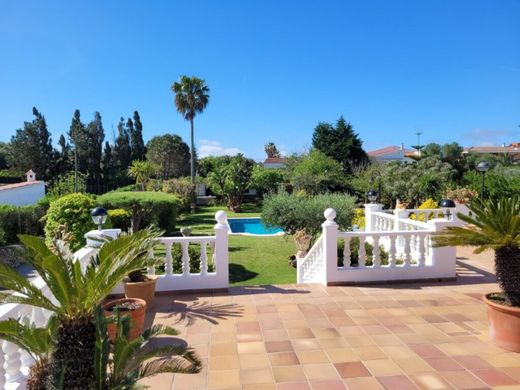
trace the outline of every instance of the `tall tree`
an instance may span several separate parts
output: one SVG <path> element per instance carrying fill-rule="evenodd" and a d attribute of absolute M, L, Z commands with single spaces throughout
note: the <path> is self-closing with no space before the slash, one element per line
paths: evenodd
<path fill-rule="evenodd" d="M 7 160 L 8 148 L 8 144 L 4 143 L 5 142 L 0 142 L 0 170 L 6 169 L 7 167 Z"/>
<path fill-rule="evenodd" d="M 71 146 L 67 141 L 64 135 L 62 134 L 59 139 L 58 144 L 60 148 L 55 153 L 56 157 L 55 158 L 55 163 L 56 161 L 54 172 L 54 176 L 58 176 L 63 175 L 70 171 L 73 167 L 73 162 Z"/>
<path fill-rule="evenodd" d="M 16 130 L 16 135 L 13 136 L 8 147 L 7 160 L 9 166 L 15 170 L 21 175 L 32 168 L 40 178 L 47 180 L 51 178 L 55 155 L 50 134 L 44 117 L 34 106 L 33 113 L 34 117 L 33 121 L 24 123 L 24 128 Z"/>
<path fill-rule="evenodd" d="M 115 162 L 113 154 L 113 150 L 109 142 L 107 140 L 105 143 L 101 164 L 101 170 L 102 174 L 103 182 L 108 189 L 112 189 L 114 181 L 116 170 Z"/>
<path fill-rule="evenodd" d="M 124 119 L 125 118 L 121 117 L 117 127 L 118 129 L 118 135 L 115 141 L 114 152 L 115 163 L 118 169 L 126 171 L 130 164 L 132 160 L 130 142 L 130 137 L 127 129 L 124 124 Z"/>
<path fill-rule="evenodd" d="M 175 177 L 179 177 L 188 175 L 190 171 L 190 167 L 189 163 L 190 159 L 190 154 L 188 145 L 183 141 L 181 137 L 177 135 L 165 134 L 165 135 L 153 137 L 147 144 L 147 160 L 158 166 L 158 174 L 164 179 Z"/>
<path fill-rule="evenodd" d="M 101 116 L 99 112 L 95 112 L 94 116 L 94 120 L 89 123 L 87 127 L 88 143 L 87 173 L 90 186 L 94 193 L 100 193 L 101 189 L 101 170 L 102 150 L 104 138 L 104 131 Z"/>
<path fill-rule="evenodd" d="M 209 88 L 206 86 L 205 81 L 194 76 L 191 78 L 183 74 L 178 82 L 174 83 L 171 88 L 175 95 L 175 105 L 179 113 L 183 115 L 184 119 L 190 121 L 191 150 L 190 163 L 191 183 L 195 184 L 195 158 L 194 135 L 194 124 L 193 124 L 196 114 L 203 112 L 207 105 L 209 100 Z"/>
<path fill-rule="evenodd" d="M 134 111 L 133 120 L 133 130 L 130 134 L 131 138 L 131 142 L 132 160 L 143 160 L 146 154 L 146 150 L 142 134 L 143 126 L 138 111 Z"/>
<path fill-rule="evenodd" d="M 354 132 L 351 124 L 346 122 L 342 115 L 336 123 L 335 127 L 329 123 L 319 123 L 314 130 L 313 139 L 313 147 L 342 164 L 344 172 L 351 174 L 354 167 L 368 163 L 368 157 L 362 146 L 362 142 L 358 135 Z"/>
<path fill-rule="evenodd" d="M 88 153 L 88 137 L 85 126 L 81 120 L 80 111 L 76 109 L 73 116 L 68 134 L 70 141 L 74 147 L 73 158 L 74 162 L 75 182 L 75 191 L 78 191 L 78 172 L 86 173 Z"/>
<path fill-rule="evenodd" d="M 270 142 L 266 144 L 264 148 L 268 158 L 278 158 L 280 157 L 280 153 L 277 148 L 275 144 L 272 142 Z"/>

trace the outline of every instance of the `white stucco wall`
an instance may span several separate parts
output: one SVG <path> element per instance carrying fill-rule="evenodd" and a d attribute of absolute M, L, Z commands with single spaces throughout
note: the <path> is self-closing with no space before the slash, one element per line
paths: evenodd
<path fill-rule="evenodd" d="M 37 201 L 45 196 L 45 186 L 44 182 L 38 182 L 33 184 L 15 188 L 0 189 L 0 204 L 6 204 L 18 206 L 22 206 L 35 204 Z"/>

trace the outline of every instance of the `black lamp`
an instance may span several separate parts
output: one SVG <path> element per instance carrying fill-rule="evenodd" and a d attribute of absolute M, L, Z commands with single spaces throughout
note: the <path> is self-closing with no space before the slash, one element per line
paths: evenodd
<path fill-rule="evenodd" d="M 482 184 L 480 198 L 482 199 L 484 198 L 485 186 L 485 176 L 486 172 L 490 169 L 490 166 L 488 162 L 486 161 L 482 161 L 480 162 L 479 162 L 476 168 L 477 170 L 478 171 L 482 173 Z"/>
<path fill-rule="evenodd" d="M 99 230 L 102 230 L 102 225 L 106 222 L 108 214 L 107 210 L 103 208 L 98 206 L 92 210 L 91 215 L 93 222 L 97 225 Z"/>
<path fill-rule="evenodd" d="M 445 211 L 445 215 L 446 219 L 451 220 L 452 218 L 451 208 L 452 209 L 456 207 L 456 206 L 453 200 L 449 199 L 442 199 L 440 203 L 440 208 L 444 209 Z"/>
<path fill-rule="evenodd" d="M 370 202 L 371 203 L 375 203 L 377 199 L 378 195 L 377 191 L 373 190 L 369 190 L 367 194 L 368 199 Z"/>

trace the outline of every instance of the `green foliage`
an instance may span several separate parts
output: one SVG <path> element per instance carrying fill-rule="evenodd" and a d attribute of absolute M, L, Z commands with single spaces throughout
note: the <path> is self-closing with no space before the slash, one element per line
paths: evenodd
<path fill-rule="evenodd" d="M 190 259 L 190 272 L 194 273 L 198 273 L 201 271 L 200 266 L 201 248 L 200 244 L 190 244 L 188 247 L 188 251 Z M 179 244 L 173 244 L 171 252 L 172 260 L 172 272 L 175 274 L 182 274 L 182 246 Z M 161 264 L 157 267 L 160 273 L 165 271 L 164 259 L 165 255 L 165 250 L 163 247 L 159 246 L 156 252 L 156 256 L 160 259 Z M 207 247 L 207 256 L 208 272 L 214 272 L 215 266 L 212 261 L 211 248 Z"/>
<path fill-rule="evenodd" d="M 189 178 L 182 178 L 178 179 L 174 179 L 166 180 L 162 182 L 162 191 L 166 193 L 175 195 L 179 198 L 181 210 L 185 211 L 189 211 L 192 204 L 195 203 L 196 197 L 195 189 L 194 185 L 190 182 Z"/>
<path fill-rule="evenodd" d="M 115 228 L 119 228 L 123 231 L 127 231 L 131 226 L 131 213 L 124 209 L 109 209 L 108 212 L 108 222 L 111 226 Z"/>
<path fill-rule="evenodd" d="M 285 175 L 283 170 L 277 169 L 271 169 L 265 168 L 260 165 L 254 165 L 251 176 L 251 183 L 252 187 L 256 189 L 259 194 L 263 196 L 263 195 L 277 192 L 285 181 Z"/>
<path fill-rule="evenodd" d="M 516 166 L 512 167 L 504 167 L 498 166 L 485 173 L 485 197 L 493 198 L 496 199 L 504 197 L 510 197 L 520 193 L 520 167 Z M 463 185 L 475 191 L 480 194 L 482 185 L 482 174 L 477 171 L 474 170 L 465 172 L 462 181 Z"/>
<path fill-rule="evenodd" d="M 211 172 L 219 165 L 228 165 L 231 160 L 233 156 L 207 156 L 207 157 L 200 159 L 197 164 L 197 172 L 200 177 L 206 178 L 209 174 Z"/>
<path fill-rule="evenodd" d="M 0 205 L 0 246 L 18 243 L 17 234 L 28 234 L 39 235 L 43 234 L 43 225 L 40 220 L 45 214 L 45 208 L 40 207 L 39 205 L 29 206 L 22 206 Z"/>
<path fill-rule="evenodd" d="M 165 135 L 153 137 L 147 144 L 147 152 L 146 156 L 147 160 L 154 164 L 158 167 L 158 174 L 160 178 L 165 179 L 176 178 L 188 175 L 189 171 L 190 151 L 188 145 L 183 141 L 181 137 L 177 135 L 165 134 Z"/>
<path fill-rule="evenodd" d="M 350 240 L 350 266 L 359 266 L 359 247 L 360 243 L 359 238 L 355 237 Z M 364 242 L 366 258 L 365 265 L 368 266 L 373 266 L 373 254 L 374 246 L 368 242 Z M 337 246 L 338 266 L 344 266 L 344 240 L 339 240 Z M 381 265 L 389 265 L 389 253 L 385 250 L 383 246 L 380 246 L 380 259 Z"/>
<path fill-rule="evenodd" d="M 365 212 L 364 208 L 356 208 L 354 211 L 354 216 L 352 221 L 352 225 L 356 225 L 358 228 L 363 230 L 365 227 L 366 221 L 365 216 Z"/>
<path fill-rule="evenodd" d="M 314 131 L 312 142 L 313 148 L 317 149 L 341 164 L 344 172 L 349 173 L 353 172 L 354 167 L 368 163 L 368 157 L 362 146 L 362 142 L 357 134 L 353 130 L 351 124 L 346 122 L 344 118 L 340 117 L 336 123 L 335 128 L 332 124 L 322 122 L 317 125 Z"/>
<path fill-rule="evenodd" d="M 71 194 L 77 192 L 84 193 L 86 191 L 87 177 L 86 175 L 79 172 L 77 174 L 77 190 L 76 192 L 75 187 L 76 177 L 74 172 L 68 172 L 53 180 L 48 191 L 47 196 L 53 199 L 58 198 L 65 195 Z"/>
<path fill-rule="evenodd" d="M 309 154 L 302 156 L 292 156 L 288 158 L 287 169 L 290 182 L 296 190 L 303 190 L 310 194 L 317 194 L 331 190 L 342 188 L 344 185 L 344 174 L 341 164 L 319 150 L 312 150 Z"/>
<path fill-rule="evenodd" d="M 469 208 L 472 213 L 470 217 L 460 213 L 456 214 L 466 225 L 462 227 L 449 227 L 433 237 L 436 246 L 470 246 L 475 247 L 475 253 L 480 253 L 488 249 L 495 250 L 495 268 L 498 282 L 510 303 L 515 306 L 520 306 L 520 197 L 517 195 L 506 198 L 481 200 L 476 198 L 469 203 Z"/>
<path fill-rule="evenodd" d="M 175 227 L 176 216 L 180 201 L 176 196 L 159 192 L 153 192 L 144 191 L 140 192 L 110 192 L 103 195 L 98 198 L 98 203 L 109 209 L 124 209 L 131 213 L 131 225 L 132 231 L 136 232 L 142 226 L 146 226 L 153 224 L 167 231 L 173 231 Z"/>
<path fill-rule="evenodd" d="M 149 161 L 134 160 L 131 165 L 128 169 L 128 175 L 136 181 L 136 186 L 140 188 L 144 191 L 148 182 L 152 176 L 159 168 L 153 163 Z"/>
<path fill-rule="evenodd" d="M 325 194 L 307 197 L 284 193 L 280 193 L 268 197 L 263 201 L 262 216 L 262 220 L 269 226 L 278 226 L 284 229 L 285 232 L 292 235 L 299 231 L 304 231 L 308 234 L 315 236 L 321 231 L 321 225 L 325 219 L 323 215 L 324 211 L 328 208 L 335 208 L 337 215 L 335 220 L 341 229 L 346 229 L 351 226 L 352 219 L 354 215 L 355 200 L 352 196 L 341 194 Z"/>
<path fill-rule="evenodd" d="M 96 207 L 96 201 L 89 195 L 77 193 L 66 195 L 51 202 L 46 217 L 45 232 L 46 242 L 48 246 L 52 247 L 56 238 L 67 236 L 71 250 L 75 251 L 81 248 L 85 243 L 84 235 L 89 231 L 95 227 L 90 214 L 93 208 Z"/>
<path fill-rule="evenodd" d="M 245 158 L 242 153 L 230 158 L 221 158 L 217 160 L 213 169 L 208 175 L 206 180 L 213 192 L 226 200 L 228 209 L 232 211 L 239 212 L 241 208 L 244 192 L 251 186 L 251 177 L 255 161 Z"/>
<path fill-rule="evenodd" d="M 278 158 L 280 157 L 280 153 L 277 148 L 275 144 L 272 142 L 270 142 L 265 145 L 264 149 L 268 158 Z"/>

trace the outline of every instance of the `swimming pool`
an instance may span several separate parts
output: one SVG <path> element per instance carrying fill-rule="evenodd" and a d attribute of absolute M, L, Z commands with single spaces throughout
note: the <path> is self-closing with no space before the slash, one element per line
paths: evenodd
<path fill-rule="evenodd" d="M 268 235 L 283 234 L 283 229 L 277 227 L 269 228 L 263 224 L 261 218 L 229 218 L 228 221 L 231 231 L 231 233 L 248 234 L 255 235 Z"/>

